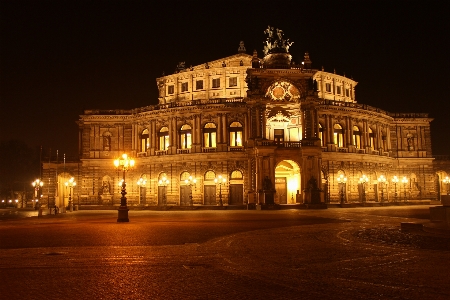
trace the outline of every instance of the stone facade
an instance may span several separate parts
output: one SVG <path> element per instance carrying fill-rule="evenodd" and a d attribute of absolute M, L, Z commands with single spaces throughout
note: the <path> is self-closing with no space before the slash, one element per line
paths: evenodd
<path fill-rule="evenodd" d="M 437 199 L 439 191 L 439 179 L 433 166 L 430 132 L 431 117 L 423 113 L 396 114 L 356 102 L 355 92 L 356 81 L 336 74 L 314 69 L 307 52 L 301 65 L 294 64 L 283 36 L 278 36 L 278 46 L 283 42 L 284 48 L 274 48 L 274 40 L 268 40 L 264 58 L 259 58 L 256 51 L 251 55 L 246 54 L 242 42 L 238 54 L 196 66 L 187 67 L 181 62 L 174 74 L 156 78 L 159 95 L 159 104 L 128 110 L 85 110 L 78 121 L 80 161 L 66 164 L 64 171 L 51 163 L 44 165 L 44 175 L 53 178 L 54 201 L 62 206 L 64 187 L 61 183 L 73 176 L 78 182 L 73 192 L 75 204 L 119 205 L 120 201 L 120 182 L 123 174 L 114 169 L 113 160 L 124 153 L 135 158 L 136 167 L 126 173 L 128 203 L 132 205 L 218 205 L 221 200 L 224 205 L 241 205 L 253 203 L 297 204 L 363 202 L 368 201 L 387 202 Z M 220 175 L 227 180 L 220 185 L 214 181 Z M 143 184 L 136 184 L 140 178 L 144 179 Z M 337 178 L 346 178 L 345 183 Z M 394 175 L 400 181 L 394 182 Z"/>

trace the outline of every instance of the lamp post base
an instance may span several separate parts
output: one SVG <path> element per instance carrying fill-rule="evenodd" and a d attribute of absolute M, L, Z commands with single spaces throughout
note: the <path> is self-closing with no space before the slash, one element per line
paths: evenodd
<path fill-rule="evenodd" d="M 118 217 L 117 222 L 129 222 L 128 213 L 129 209 L 126 207 L 119 207 L 118 212 Z"/>

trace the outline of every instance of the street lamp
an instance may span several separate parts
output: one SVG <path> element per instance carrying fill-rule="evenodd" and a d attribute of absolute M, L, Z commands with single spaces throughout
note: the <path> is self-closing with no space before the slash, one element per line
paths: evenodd
<path fill-rule="evenodd" d="M 369 178 L 365 175 L 361 175 L 363 176 L 359 179 L 359 183 L 362 184 L 362 202 L 366 202 L 365 186 L 366 184 L 369 180 Z"/>
<path fill-rule="evenodd" d="M 397 176 L 393 176 L 392 181 L 394 185 L 395 194 L 394 195 L 394 201 L 397 202 L 397 183 L 399 182 L 399 178 Z"/>
<path fill-rule="evenodd" d="M 447 195 L 450 195 L 449 184 L 450 186 L 450 179 L 447 175 L 442 181 L 444 182 L 442 183 L 445 183 L 447 187 Z"/>
<path fill-rule="evenodd" d="M 378 179 L 379 185 L 380 183 L 381 195 L 381 202 L 384 202 L 384 186 L 386 182 L 386 177 L 384 175 L 380 175 Z"/>
<path fill-rule="evenodd" d="M 347 178 L 342 174 L 340 174 L 337 178 L 339 188 L 340 202 L 342 204 L 344 204 L 345 200 L 345 188 L 347 180 Z"/>
<path fill-rule="evenodd" d="M 145 187 L 146 183 L 147 180 L 144 178 L 140 177 L 138 181 L 137 180 L 137 184 L 139 187 L 139 201 L 138 203 L 140 206 L 141 202 L 141 196 L 142 190 L 141 192 L 141 187 Z"/>
<path fill-rule="evenodd" d="M 190 187 L 190 197 L 189 195 L 190 201 L 190 206 L 193 206 L 193 198 L 192 187 L 196 185 L 197 180 L 191 176 L 190 175 L 188 179 L 185 179 L 185 184 Z"/>
<path fill-rule="evenodd" d="M 219 206 L 223 206 L 222 195 L 221 190 L 221 186 L 226 183 L 226 178 L 221 175 L 218 176 L 218 177 L 214 179 L 215 184 L 218 184 L 219 186 Z"/>
<path fill-rule="evenodd" d="M 35 207 L 37 210 L 38 206 L 38 200 L 40 196 L 39 195 L 38 197 L 40 188 L 44 185 L 43 181 L 39 180 L 41 179 L 36 179 L 36 180 L 32 182 L 32 185 L 35 189 Z"/>
<path fill-rule="evenodd" d="M 75 185 L 76 187 L 76 182 L 72 176 L 68 181 L 65 182 L 66 187 L 69 187 L 69 204 L 68 202 L 69 207 L 69 211 L 72 212 L 73 212 L 72 194 L 73 188 Z"/>
<path fill-rule="evenodd" d="M 403 187 L 404 185 L 404 200 L 406 203 L 406 186 L 408 182 L 408 180 L 406 176 L 405 175 L 402 179 Z"/>
<path fill-rule="evenodd" d="M 163 204 L 165 207 L 167 202 L 166 191 L 167 193 L 166 188 L 170 182 L 164 175 L 161 180 L 160 178 L 159 182 L 159 185 L 164 187 L 163 198 Z"/>
<path fill-rule="evenodd" d="M 133 159 L 128 157 L 127 154 L 122 154 L 121 158 L 117 158 L 114 162 L 115 167 L 119 170 L 121 169 L 123 173 L 123 179 L 121 187 L 121 194 L 122 196 L 120 205 L 118 209 L 118 217 L 117 222 L 129 222 L 128 213 L 129 210 L 127 206 L 127 199 L 125 195 L 127 194 L 126 189 L 125 173 L 134 166 L 135 162 Z"/>

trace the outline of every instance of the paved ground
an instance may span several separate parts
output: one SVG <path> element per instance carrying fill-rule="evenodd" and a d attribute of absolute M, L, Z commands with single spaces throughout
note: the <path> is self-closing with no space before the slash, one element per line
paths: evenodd
<path fill-rule="evenodd" d="M 428 205 L 379 208 L 341 208 L 322 210 L 250 211 L 188 211 L 182 212 L 130 211 L 130 223 L 116 223 L 117 211 L 82 211 L 38 218 L 36 211 L 0 210 L 0 299 L 413 299 L 450 299 L 450 286 L 448 278 L 450 274 L 450 238 L 445 235 L 421 232 L 401 232 L 400 222 L 426 223 L 429 219 Z"/>

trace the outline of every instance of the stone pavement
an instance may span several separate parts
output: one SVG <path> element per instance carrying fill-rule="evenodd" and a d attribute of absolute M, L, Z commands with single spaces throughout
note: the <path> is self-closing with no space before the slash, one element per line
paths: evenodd
<path fill-rule="evenodd" d="M 423 231 L 401 231 L 400 223 L 427 223 L 427 207 L 413 207 L 396 208 L 356 208 L 348 209 L 269 211 L 162 212 L 130 211 L 130 223 L 116 223 L 114 212 L 77 212 L 54 216 L 24 218 L 0 222 L 0 299 L 289 299 L 450 299 L 449 270 L 450 239 L 443 234 Z"/>

